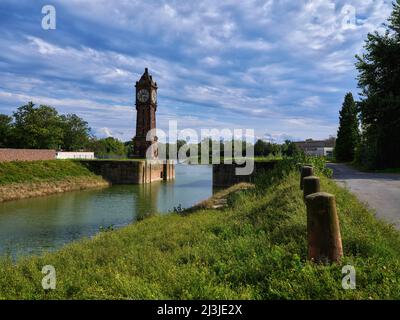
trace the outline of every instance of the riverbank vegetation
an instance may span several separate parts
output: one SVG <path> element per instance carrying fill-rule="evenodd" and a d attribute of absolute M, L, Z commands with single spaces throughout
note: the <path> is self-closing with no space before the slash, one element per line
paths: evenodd
<path fill-rule="evenodd" d="M 13 200 L 45 195 L 62 192 L 92 188 L 96 188 L 108 186 L 108 183 L 102 178 L 94 174 L 78 162 L 70 160 L 51 160 L 49 161 L 35 161 L 13 162 L 0 162 L 0 202 L 4 201 Z"/>
<path fill-rule="evenodd" d="M 331 172 L 325 169 L 321 160 L 314 162 L 317 174 L 321 177 L 322 190 L 336 194 L 345 256 L 341 264 L 327 265 L 317 265 L 306 261 L 306 212 L 299 186 L 298 159 L 281 161 L 273 170 L 258 179 L 254 188 L 241 189 L 227 197 L 226 204 L 219 209 L 202 209 L 192 212 L 184 210 L 164 216 L 154 216 L 118 230 L 101 233 L 93 238 L 71 244 L 59 251 L 38 257 L 23 258 L 15 265 L 11 259 L 4 259 L 0 264 L 0 298 L 46 299 L 263 299 L 400 299 L 400 234 L 391 226 L 379 221 L 349 192 L 339 187 L 327 177 Z M 43 291 L 41 284 L 44 275 L 40 272 L 44 265 L 54 265 L 57 277 L 56 290 Z M 342 268 L 347 264 L 356 268 L 356 290 L 343 290 L 342 285 Z M 315 160 L 302 159 L 305 164 Z"/>

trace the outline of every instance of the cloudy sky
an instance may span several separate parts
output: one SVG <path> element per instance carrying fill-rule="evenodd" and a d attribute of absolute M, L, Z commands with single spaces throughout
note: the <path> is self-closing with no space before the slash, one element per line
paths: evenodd
<path fill-rule="evenodd" d="M 345 93 L 349 91 L 358 94 L 354 55 L 362 52 L 364 40 L 368 32 L 381 28 L 391 11 L 391 1 L 379 0 L 248 0 L 244 1 L 234 0 L 145 0 L 86 0 L 20 1 L 0 0 L 0 113 L 11 114 L 17 107 L 30 101 L 54 106 L 62 113 L 75 113 L 87 120 L 97 136 L 113 135 L 124 140 L 132 138 L 135 132 L 134 84 L 147 66 L 159 85 L 157 120 L 159 128 L 166 129 L 170 120 L 177 120 L 179 129 L 221 128 L 254 128 L 257 136 L 278 141 L 286 139 L 323 138 L 337 134 L 338 114 Z M 52 4 L 56 10 L 56 30 L 42 30 L 42 6 Z"/>

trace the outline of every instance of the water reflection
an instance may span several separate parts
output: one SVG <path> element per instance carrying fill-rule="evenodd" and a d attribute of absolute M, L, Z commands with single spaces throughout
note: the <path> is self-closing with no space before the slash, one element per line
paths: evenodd
<path fill-rule="evenodd" d="M 158 199 L 160 190 L 163 183 L 161 182 L 155 183 L 142 185 L 137 194 L 135 194 L 136 199 L 135 203 L 136 203 L 136 213 L 135 220 L 141 220 L 147 216 L 151 216 L 153 214 L 158 213 Z"/>
<path fill-rule="evenodd" d="M 145 185 L 115 186 L 106 189 L 71 192 L 51 196 L 0 203 L 0 254 L 8 253 L 14 256 L 39 253 L 46 250 L 52 250 L 74 240 L 96 234 L 103 227 L 121 227 L 146 215 L 157 212 L 166 213 L 179 205 L 183 207 L 188 207 L 212 195 L 212 171 L 210 166 L 195 166 L 179 165 L 176 169 L 176 181 L 160 182 Z"/>

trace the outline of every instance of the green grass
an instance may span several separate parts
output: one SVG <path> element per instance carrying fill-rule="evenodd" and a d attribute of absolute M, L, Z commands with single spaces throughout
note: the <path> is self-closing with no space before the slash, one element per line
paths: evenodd
<path fill-rule="evenodd" d="M 69 160 L 51 160 L 47 161 L 31 161 L 9 162 L 0 162 L 0 185 L 15 183 L 38 182 L 47 181 L 58 181 L 68 177 L 78 177 L 87 176 L 94 177 L 95 175 L 77 161 Z"/>
<path fill-rule="evenodd" d="M 336 195 L 341 227 L 345 257 L 340 265 L 316 265 L 306 261 L 306 214 L 299 185 L 299 173 L 291 170 L 281 174 L 280 180 L 267 176 L 259 179 L 257 188 L 236 193 L 228 199 L 229 208 L 220 211 L 203 210 L 187 215 L 172 214 L 152 217 L 119 230 L 101 233 L 93 239 L 80 241 L 67 246 L 58 252 L 47 254 L 41 257 L 23 258 L 15 266 L 10 259 L 4 259 L 0 264 L 0 298 L 7 299 L 194 299 L 400 299 L 400 234 L 392 227 L 376 220 L 372 214 L 347 191 L 339 187 L 327 178 L 321 177 L 322 189 Z M 52 264 L 57 271 L 57 290 L 44 291 L 41 286 L 42 266 Z M 357 290 L 343 290 L 341 284 L 342 266 L 352 264 L 357 270 Z"/>

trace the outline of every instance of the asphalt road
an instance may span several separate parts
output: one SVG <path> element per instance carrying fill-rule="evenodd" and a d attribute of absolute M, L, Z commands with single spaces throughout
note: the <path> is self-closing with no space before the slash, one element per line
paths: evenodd
<path fill-rule="evenodd" d="M 376 211 L 377 217 L 395 225 L 400 230 L 400 174 L 372 173 L 358 171 L 344 164 L 331 163 L 327 165 L 333 170 L 333 179 L 339 184 L 346 187 L 358 197 L 358 199 L 365 203 L 371 208 Z"/>

